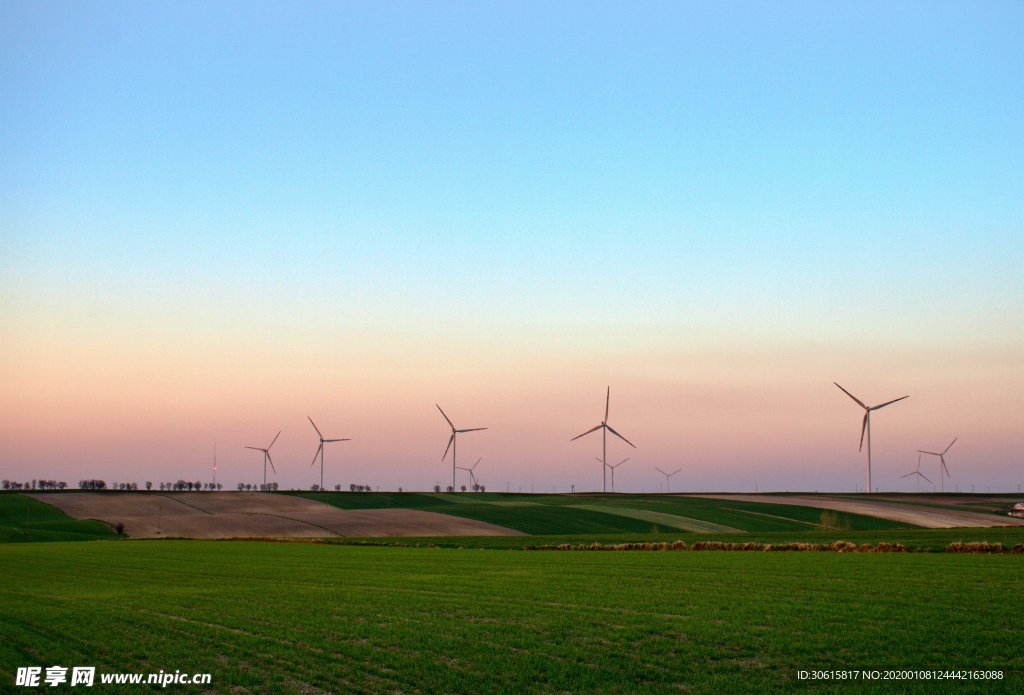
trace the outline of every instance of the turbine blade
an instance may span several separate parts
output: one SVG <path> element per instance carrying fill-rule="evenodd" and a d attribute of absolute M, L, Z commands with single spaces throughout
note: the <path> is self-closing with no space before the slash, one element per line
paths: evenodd
<path fill-rule="evenodd" d="M 607 429 L 614 434 L 631 446 L 631 447 L 636 448 L 634 444 L 633 444 L 627 439 L 617 432 L 611 427 L 606 424 Z"/>
<path fill-rule="evenodd" d="M 915 471 L 899 477 L 904 478 L 912 476 L 916 474 L 920 474 L 916 471 Z"/>
<path fill-rule="evenodd" d="M 918 471 L 917 474 L 927 481 L 930 485 L 933 482 L 929 479 L 923 474 Z"/>
<path fill-rule="evenodd" d="M 256 450 L 261 451 L 263 451 L 263 449 L 258 447 L 249 446 L 245 446 L 244 448 Z"/>
<path fill-rule="evenodd" d="M 664 471 L 657 467 L 655 467 L 657 471 L 663 475 L 669 475 L 664 472 Z"/>
<path fill-rule="evenodd" d="M 483 427 L 481 428 L 474 428 L 462 429 L 456 430 L 456 432 L 461 433 L 468 432 L 485 430 L 489 428 Z"/>
<path fill-rule="evenodd" d="M 680 469 L 678 469 L 671 474 L 668 475 L 674 475 L 681 471 L 681 467 Z"/>
<path fill-rule="evenodd" d="M 935 452 L 925 451 L 919 450 L 918 449 L 919 453 L 933 455 L 937 456 L 941 456 L 942 454 Z"/>
<path fill-rule="evenodd" d="M 862 450 L 865 434 L 867 427 L 869 415 L 869 412 L 866 412 L 863 420 L 861 437 L 860 440 L 859 451 Z"/>
<path fill-rule="evenodd" d="M 479 457 L 477 461 L 470 469 L 470 470 L 474 470 L 477 466 L 482 461 L 482 457 Z"/>
<path fill-rule="evenodd" d="M 266 453 L 268 461 L 269 462 L 274 473 L 276 476 L 276 468 L 275 468 L 273 463 L 272 458 L 269 453 L 269 448 L 268 446 L 268 450 Z"/>
<path fill-rule="evenodd" d="M 312 420 L 311 417 L 307 416 L 307 417 L 316 431 L 321 440 L 323 439 L 322 434 L 319 430 L 318 428 Z"/>
<path fill-rule="evenodd" d="M 607 422 L 609 414 L 610 396 L 610 386 L 608 386 L 606 396 L 606 408 L 604 422 Z"/>
<path fill-rule="evenodd" d="M 957 437 L 950 443 L 942 453 L 943 455 L 948 452 L 955 442 L 958 441 L 958 437 Z"/>
<path fill-rule="evenodd" d="M 448 444 L 442 457 L 442 461 L 444 461 L 450 448 L 452 444 L 455 439 L 455 433 L 453 432 L 450 437 Z"/>
<path fill-rule="evenodd" d="M 351 439 L 349 438 L 341 438 L 339 439 L 327 439 L 322 441 L 325 443 L 335 442 L 346 441 L 351 441 Z"/>
<path fill-rule="evenodd" d="M 940 456 L 940 459 L 942 466 L 946 473 L 946 477 L 951 477 L 947 466 L 943 456 Z"/>
<path fill-rule="evenodd" d="M 854 396 L 852 394 L 837 383 L 833 381 L 833 383 L 863 408 L 867 409 L 867 406 L 861 401 Z"/>
<path fill-rule="evenodd" d="M 628 457 L 624 459 L 614 466 L 616 467 L 620 466 L 626 462 L 630 460 L 631 457 Z"/>
<path fill-rule="evenodd" d="M 601 428 L 603 425 L 600 424 L 583 433 L 571 439 L 570 441 L 573 441 L 582 437 Z"/>
<path fill-rule="evenodd" d="M 438 404 L 435 404 L 443 416 L 450 426 L 454 429 L 454 425 L 452 422 L 440 407 Z"/>
<path fill-rule="evenodd" d="M 275 436 L 271 443 L 267 448 L 268 452 L 273 445 L 275 443 L 281 432 L 280 430 Z"/>
<path fill-rule="evenodd" d="M 315 454 L 311 463 L 311 467 L 315 464 L 317 459 L 320 454 L 320 453 L 323 448 L 323 443 L 321 442 Z"/>
<path fill-rule="evenodd" d="M 893 403 L 909 398 L 909 394 L 908 396 L 904 396 L 887 402 L 880 405 L 870 407 L 871 410 L 877 410 L 882 408 Z"/>

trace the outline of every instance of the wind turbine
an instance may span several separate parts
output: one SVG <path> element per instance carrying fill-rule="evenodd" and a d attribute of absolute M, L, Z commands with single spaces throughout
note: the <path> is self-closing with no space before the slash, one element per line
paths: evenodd
<path fill-rule="evenodd" d="M 604 420 L 598 425 L 575 437 L 570 440 L 571 442 L 599 429 L 602 429 L 603 448 L 601 461 L 603 465 L 602 468 L 602 493 L 606 492 L 607 462 L 607 432 L 609 431 L 624 441 L 632 447 L 637 448 L 630 441 L 617 432 L 607 423 L 609 411 L 610 395 L 610 385 L 606 394 L 606 408 Z"/>
<path fill-rule="evenodd" d="M 867 454 L 867 493 L 871 494 L 872 490 L 871 483 L 871 440 L 870 417 L 871 412 L 909 397 L 905 396 L 874 406 L 868 406 L 866 405 L 837 383 L 833 382 L 835 385 L 865 410 L 862 429 L 859 451 L 863 449 L 865 432 L 866 432 L 868 445 Z"/>
<path fill-rule="evenodd" d="M 614 473 L 616 468 L 627 462 L 631 458 L 627 457 L 615 465 L 607 464 L 607 466 L 611 471 L 611 490 L 613 494 L 615 492 L 614 479 Z M 596 461 L 603 463 L 600 458 L 595 457 Z"/>
<path fill-rule="evenodd" d="M 670 478 L 681 471 L 681 469 L 677 469 L 671 473 L 667 473 L 663 471 L 660 468 L 656 467 L 655 468 L 666 477 L 666 493 L 670 493 Z"/>
<path fill-rule="evenodd" d="M 266 486 L 266 466 L 269 461 L 271 468 L 276 476 L 276 468 L 274 468 L 269 452 L 273 445 L 275 443 L 281 432 L 280 430 L 267 448 L 247 446 L 245 448 L 262 451 L 264 455 L 263 485 Z"/>
<path fill-rule="evenodd" d="M 315 465 L 317 457 L 319 456 L 321 465 L 320 488 L 321 493 L 324 489 L 323 481 L 324 471 L 324 444 L 329 443 L 343 441 L 350 441 L 350 438 L 336 439 L 324 439 L 322 434 L 309 416 L 307 417 L 318 434 L 320 443 L 317 451 L 311 463 L 311 467 Z"/>
<path fill-rule="evenodd" d="M 473 466 L 468 468 L 464 467 L 457 467 L 461 470 L 467 471 L 470 475 L 471 489 L 475 489 L 476 481 L 475 475 L 474 471 L 477 466 L 482 460 L 481 456 Z"/>
<path fill-rule="evenodd" d="M 901 476 L 901 478 L 906 478 L 912 476 L 917 476 L 926 480 L 930 484 L 932 484 L 930 480 L 920 472 L 921 458 L 921 454 L 924 452 L 919 452 L 919 456 L 917 464 L 917 468 L 913 471 L 905 475 Z M 917 488 L 919 492 L 919 480 L 917 480 Z"/>
<path fill-rule="evenodd" d="M 945 471 L 946 477 L 950 477 L 948 468 L 944 459 L 945 455 L 959 438 L 957 437 L 941 452 L 934 452 L 918 450 L 919 454 L 927 454 L 939 457 L 940 461 L 939 473 L 940 481 L 940 492 L 944 492 L 943 471 Z"/>
<path fill-rule="evenodd" d="M 456 449 L 456 434 L 474 431 L 479 431 L 489 429 L 485 427 L 476 428 L 457 429 L 438 404 L 434 404 L 451 427 L 451 435 L 448 444 L 442 457 L 443 462 L 447 455 L 449 449 L 452 449 L 453 456 L 452 490 L 455 491 Z"/>

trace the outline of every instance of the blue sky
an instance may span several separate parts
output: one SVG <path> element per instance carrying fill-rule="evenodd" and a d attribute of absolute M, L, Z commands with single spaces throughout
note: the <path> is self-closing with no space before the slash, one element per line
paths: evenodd
<path fill-rule="evenodd" d="M 4 362 L 11 373 L 32 374 L 42 342 L 132 343 L 132 338 L 258 347 L 257 326 L 272 326 L 292 337 L 291 361 L 304 343 L 353 331 L 368 343 L 417 342 L 427 354 L 488 339 L 540 353 L 590 349 L 607 358 L 663 353 L 677 346 L 822 350 L 847 340 L 907 352 L 939 344 L 952 351 L 1021 351 L 1024 253 L 1024 8 L 1018 3 L 471 3 L 7 3 L 0 10 L 0 167 L 2 328 L 15 337 Z"/>

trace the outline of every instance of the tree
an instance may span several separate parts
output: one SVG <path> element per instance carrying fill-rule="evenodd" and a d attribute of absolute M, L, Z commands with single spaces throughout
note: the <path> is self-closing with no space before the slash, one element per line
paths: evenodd
<path fill-rule="evenodd" d="M 439 484 L 435 484 L 435 485 L 433 488 L 434 492 L 436 493 L 440 493 L 441 491 L 441 487 Z"/>

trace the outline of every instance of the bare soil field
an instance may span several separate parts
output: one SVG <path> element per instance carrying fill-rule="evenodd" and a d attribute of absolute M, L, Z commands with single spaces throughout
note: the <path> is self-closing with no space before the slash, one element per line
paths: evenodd
<path fill-rule="evenodd" d="M 700 497 L 740 501 L 803 506 L 853 513 L 931 528 L 991 527 L 1024 525 L 1024 520 L 963 510 L 951 504 L 949 510 L 908 504 L 906 497 L 889 501 L 884 498 L 859 500 L 823 495 L 784 496 L 762 495 L 694 495 Z M 935 504 L 934 500 L 928 498 L 928 504 Z"/>
<path fill-rule="evenodd" d="M 397 509 L 345 510 L 300 497 L 263 493 L 223 492 L 197 493 L 37 493 L 30 496 L 56 507 L 72 518 L 100 520 L 111 525 L 124 524 L 125 534 L 133 538 L 179 537 L 184 538 L 289 537 L 302 538 L 342 536 L 472 536 L 523 535 L 518 531 L 479 521 L 418 510 Z"/>

